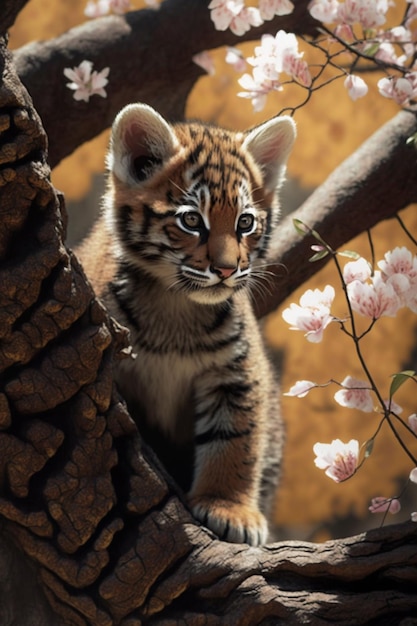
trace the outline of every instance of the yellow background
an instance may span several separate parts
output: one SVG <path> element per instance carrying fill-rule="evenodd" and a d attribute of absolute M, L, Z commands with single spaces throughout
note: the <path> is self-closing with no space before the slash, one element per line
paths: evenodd
<path fill-rule="evenodd" d="M 362 443 L 375 432 L 379 416 L 339 407 L 333 400 L 336 387 L 314 390 L 304 399 L 283 397 L 282 404 L 287 426 L 287 441 L 283 481 L 277 500 L 276 521 L 289 536 L 323 539 L 333 534 L 347 534 L 379 523 L 381 517 L 369 515 L 367 508 L 370 498 L 377 495 L 391 496 L 400 491 L 412 466 L 385 425 L 381 430 L 372 454 L 360 471 L 346 483 L 336 485 L 314 466 L 312 447 L 316 441 L 327 442 L 339 438 L 346 441 L 354 437 Z M 334 168 L 398 110 L 395 104 L 379 96 L 375 86 L 378 76 L 367 77 L 370 90 L 366 97 L 355 102 L 349 99 L 341 79 L 315 93 L 307 105 L 296 112 L 295 117 L 298 127 L 298 137 L 287 171 L 302 189 L 319 185 Z M 283 353 L 282 389 L 287 391 L 296 380 L 308 379 L 323 383 L 332 378 L 340 381 L 348 374 L 362 378 L 353 347 L 335 323 L 329 327 L 321 344 L 309 344 L 301 333 L 291 331 L 281 317 L 281 309 L 267 319 L 266 332 L 272 346 Z M 189 100 L 188 115 L 241 130 L 268 118 L 288 106 L 294 107 L 303 101 L 303 92 L 296 87 L 271 95 L 263 112 L 254 115 L 250 101 L 237 98 L 237 73 L 224 63 L 224 49 L 214 52 L 216 76 L 200 78 Z M 385 318 L 378 321 L 370 335 L 363 343 L 367 363 L 384 396 L 388 396 L 390 375 L 411 365 L 415 347 L 416 315 L 404 309 L 395 319 Z M 70 3 L 53 0 L 32 0 L 22 12 L 11 33 L 11 49 L 33 40 L 53 37 L 84 21 L 85 0 L 74 0 Z M 94 175 L 103 172 L 108 132 L 82 146 L 55 169 L 52 176 L 54 184 L 66 194 L 67 202 L 83 199 L 90 189 Z M 398 245 L 411 245 L 393 222 L 386 222 L 375 228 L 374 235 L 377 259 L 381 259 L 386 251 Z M 292 296 L 291 301 L 296 302 L 307 287 L 322 287 L 332 283 L 338 291 L 334 312 L 343 317 L 347 312 L 333 266 L 329 265 Z M 396 399 L 404 407 L 403 418 L 417 411 L 413 382 L 402 387 Z M 369 257 L 369 248 L 366 237 L 361 237 L 345 246 Z M 402 214 L 408 226 L 416 236 L 417 219 L 414 206 Z M 417 508 L 417 488 L 412 486 L 407 491 L 410 509 L 405 507 L 404 517 Z M 392 24 L 398 23 L 405 3 L 398 1 L 399 11 L 391 10 Z M 320 62 L 320 55 L 304 46 L 309 62 Z M 241 46 L 245 54 L 252 54 L 254 43 Z M 407 438 L 410 448 L 417 454 L 417 441 Z M 140 0 L 132 3 L 135 8 L 141 8 Z"/>

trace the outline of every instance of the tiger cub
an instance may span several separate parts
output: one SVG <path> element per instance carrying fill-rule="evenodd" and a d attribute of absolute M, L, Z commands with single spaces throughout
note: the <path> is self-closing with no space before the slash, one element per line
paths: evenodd
<path fill-rule="evenodd" d="M 272 504 L 282 453 L 282 427 L 277 397 L 277 386 L 251 305 L 251 295 L 265 278 L 266 253 L 279 216 L 276 193 L 284 175 L 287 159 L 295 137 L 295 125 L 290 117 L 277 117 L 245 133 L 236 133 L 200 123 L 168 124 L 154 109 L 141 103 L 124 107 L 114 122 L 108 159 L 109 178 L 103 215 L 78 253 L 97 293 L 103 298 L 113 316 L 129 328 L 135 359 L 125 359 L 116 366 L 116 381 L 139 427 L 174 477 L 188 493 L 188 502 L 195 517 L 224 540 L 258 545 L 267 542 L 268 529 L 266 517 Z"/>

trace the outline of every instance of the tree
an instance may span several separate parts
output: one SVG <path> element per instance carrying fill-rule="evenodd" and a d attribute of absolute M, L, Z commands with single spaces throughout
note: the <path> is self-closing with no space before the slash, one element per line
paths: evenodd
<path fill-rule="evenodd" d="M 52 166 L 78 145 L 107 126 L 119 108 L 131 100 L 146 101 L 168 116 L 182 117 L 188 93 L 201 72 L 190 60 L 193 52 L 235 41 L 232 34 L 215 32 L 209 21 L 207 3 L 199 0 L 166 0 L 159 12 L 139 11 L 122 18 L 110 17 L 78 28 L 49 43 L 32 44 L 10 56 L 5 34 L 1 37 L 0 148 L 0 251 L 1 381 L 0 398 L 1 530 L 0 553 L 3 575 L 0 607 L 1 623 L 98 625 L 152 623 L 287 624 L 414 624 L 417 613 L 417 532 L 413 523 L 376 530 L 358 536 L 317 545 L 304 542 L 279 543 L 258 549 L 221 542 L 192 519 L 174 485 L 140 437 L 112 383 L 111 360 L 123 357 L 127 339 L 92 294 L 78 261 L 63 245 L 66 218 L 63 198 L 50 186 L 48 158 Z M 415 115 L 402 111 L 332 175 L 297 212 L 336 247 L 381 220 L 393 215 L 417 199 L 416 152 L 404 141 L 417 131 Z M 62 82 L 53 79 L 65 66 L 84 58 L 100 58 L 105 65 L 117 53 L 119 90 L 80 120 L 62 107 Z M 312 239 L 295 237 L 287 220 L 275 251 L 275 289 L 259 314 L 272 309 L 318 268 L 305 261 Z M 306 15 L 304 0 L 290 17 L 276 18 L 273 25 L 300 33 L 314 33 L 314 21 Z M 0 31 L 6 33 L 25 1 L 3 0 Z M 122 60 L 135 58 L 130 67 L 137 80 L 126 80 Z M 290 269 L 284 276 L 279 272 L 278 260 Z M 259 37 L 261 28 L 246 35 Z"/>

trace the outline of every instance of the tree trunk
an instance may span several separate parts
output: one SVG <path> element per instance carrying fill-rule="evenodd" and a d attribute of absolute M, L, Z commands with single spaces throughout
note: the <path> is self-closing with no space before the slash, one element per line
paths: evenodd
<path fill-rule="evenodd" d="M 18 80 L 3 38 L 0 47 L 0 260 L 0 464 L 1 564 L 0 624 L 23 626 L 174 624 L 401 624 L 417 624 L 417 527 L 412 523 L 384 528 L 355 537 L 318 545 L 302 542 L 286 542 L 258 548 L 221 542 L 191 517 L 174 485 L 142 442 L 112 383 L 112 359 L 124 357 L 125 337 L 94 296 L 77 261 L 64 246 L 65 215 L 63 201 L 49 184 L 45 134 L 31 101 Z M 288 254 L 288 276 L 308 265 L 294 254 L 294 242 L 282 242 L 280 254 Z M 338 244 L 350 235 L 350 216 L 338 214 Z M 306 208 L 305 221 L 312 220 L 317 207 L 312 203 Z M 415 193 L 415 181 L 410 181 L 410 189 Z M 294 287 L 288 279 L 287 293 Z"/>

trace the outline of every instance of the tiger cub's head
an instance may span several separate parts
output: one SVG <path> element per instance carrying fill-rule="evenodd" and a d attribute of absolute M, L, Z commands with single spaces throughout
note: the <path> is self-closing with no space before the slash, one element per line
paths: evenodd
<path fill-rule="evenodd" d="M 114 121 L 108 163 L 110 173 L 108 190 L 105 202 L 112 230 L 116 235 L 116 253 L 122 259 L 163 283 L 166 289 L 179 291 L 200 304 L 214 304 L 226 300 L 236 290 L 249 285 L 256 275 L 256 268 L 264 263 L 269 239 L 279 217 L 277 190 L 283 179 L 287 159 L 295 137 L 295 125 L 291 117 L 277 117 L 245 133 L 237 133 L 199 123 L 182 123 L 171 125 L 149 106 L 142 104 L 131 104 L 122 110 Z"/>

